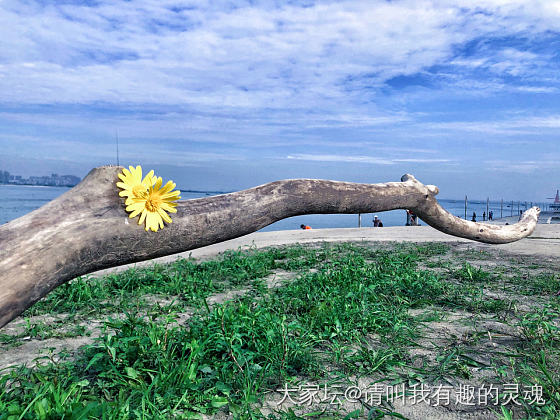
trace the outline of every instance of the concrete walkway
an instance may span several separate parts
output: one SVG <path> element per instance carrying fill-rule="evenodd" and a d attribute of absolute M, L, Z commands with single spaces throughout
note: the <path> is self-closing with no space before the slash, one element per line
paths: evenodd
<path fill-rule="evenodd" d="M 480 249 L 490 248 L 503 250 L 508 253 L 553 258 L 560 257 L 560 224 L 549 225 L 539 224 L 531 236 L 516 242 L 500 245 L 485 244 L 445 234 L 429 226 L 408 227 L 404 226 L 376 228 L 371 227 L 361 228 L 297 230 L 266 232 L 257 232 L 239 238 L 177 254 L 134 264 L 113 268 L 96 272 L 92 275 L 99 276 L 112 272 L 121 271 L 134 266 L 140 267 L 156 263 L 164 263 L 172 261 L 178 258 L 188 258 L 190 254 L 196 259 L 205 259 L 216 255 L 227 250 L 253 246 L 260 248 L 269 246 L 316 242 L 379 241 L 414 242 L 452 242 L 469 243 Z"/>

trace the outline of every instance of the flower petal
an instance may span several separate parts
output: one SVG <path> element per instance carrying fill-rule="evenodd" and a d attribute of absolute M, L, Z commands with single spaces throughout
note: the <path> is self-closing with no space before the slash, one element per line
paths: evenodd
<path fill-rule="evenodd" d="M 171 206 L 167 203 L 162 203 L 160 207 L 162 208 L 160 209 L 167 211 L 171 213 L 177 213 L 177 210 L 173 207 Z"/>
<path fill-rule="evenodd" d="M 129 216 L 129 218 L 133 218 L 137 216 L 137 215 L 141 213 L 142 209 L 137 209 L 133 211 Z"/>
<path fill-rule="evenodd" d="M 141 183 L 147 187 L 153 186 L 154 182 L 154 172 L 152 169 L 144 178 Z"/>
<path fill-rule="evenodd" d="M 139 219 L 138 225 L 139 223 L 139 225 L 143 224 L 145 219 L 146 219 L 147 212 L 148 211 L 144 209 L 144 210 L 141 215 Z"/>
<path fill-rule="evenodd" d="M 152 231 L 156 232 L 158 229 L 158 223 L 161 218 L 156 214 L 158 213 L 148 212 L 146 218 L 146 227 L 151 229 Z"/>
<path fill-rule="evenodd" d="M 168 181 L 163 188 L 162 188 L 160 192 L 162 195 L 174 189 L 176 185 L 176 184 L 171 181 Z"/>
<path fill-rule="evenodd" d="M 158 213 L 165 222 L 170 223 L 172 222 L 171 218 L 169 216 L 162 208 L 158 208 Z M 162 227 L 163 229 L 163 226 Z"/>
<path fill-rule="evenodd" d="M 162 193 L 162 197 L 165 198 L 178 197 L 174 199 L 176 200 L 180 198 L 179 193 L 180 195 L 180 191 L 176 190 L 171 192 L 163 194 Z"/>
<path fill-rule="evenodd" d="M 126 211 L 133 211 L 140 210 L 140 211 L 145 208 L 145 204 L 142 202 L 133 202 L 133 203 L 129 205 L 126 207 Z"/>

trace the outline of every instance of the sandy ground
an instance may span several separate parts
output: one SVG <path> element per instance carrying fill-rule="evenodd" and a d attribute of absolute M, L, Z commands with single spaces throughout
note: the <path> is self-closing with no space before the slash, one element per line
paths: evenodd
<path fill-rule="evenodd" d="M 227 250 L 253 246 L 258 248 L 299 243 L 361 241 L 369 242 L 374 241 L 423 242 L 460 242 L 484 249 L 492 248 L 515 254 L 553 258 L 560 257 L 560 224 L 539 224 L 531 236 L 516 242 L 500 245 L 485 244 L 445 234 L 429 226 L 422 226 L 410 227 L 404 226 L 376 228 L 371 227 L 359 228 L 300 230 L 265 232 L 257 232 L 235 239 L 185 252 L 144 262 L 103 270 L 95 273 L 94 275 L 103 275 L 110 272 L 121 271 L 134 266 L 143 266 L 169 262 L 179 258 L 193 257 L 199 259 L 209 258 Z"/>

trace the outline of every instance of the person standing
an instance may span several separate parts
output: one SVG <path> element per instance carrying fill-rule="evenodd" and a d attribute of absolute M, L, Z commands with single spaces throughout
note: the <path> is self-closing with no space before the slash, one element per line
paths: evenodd
<path fill-rule="evenodd" d="M 476 212 L 473 212 L 472 219 L 473 222 L 476 222 Z"/>

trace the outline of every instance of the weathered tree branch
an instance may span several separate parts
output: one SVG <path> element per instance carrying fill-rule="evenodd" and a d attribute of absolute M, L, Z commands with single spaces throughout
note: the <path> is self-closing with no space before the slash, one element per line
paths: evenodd
<path fill-rule="evenodd" d="M 379 184 L 361 184 L 321 180 L 301 179 L 277 181 L 239 192 L 179 202 L 172 223 L 159 232 L 147 232 L 137 224 L 137 219 L 129 219 L 124 207 L 124 199 L 118 196 L 117 175 L 123 168 L 114 166 L 94 168 L 80 184 L 41 208 L 0 227 L 0 328 L 56 287 L 78 276 L 103 269 L 177 253 L 239 237 L 255 231 L 284 218 L 306 214 L 366 213 L 398 209 L 411 209 L 424 221 L 435 228 L 449 234 L 488 243 L 505 243 L 515 241 L 531 234 L 536 226 L 539 208 L 531 208 L 518 223 L 508 226 L 500 226 L 464 221 L 445 211 L 436 201 L 437 187 L 424 185 L 410 175 L 403 176 L 402 181 Z"/>

